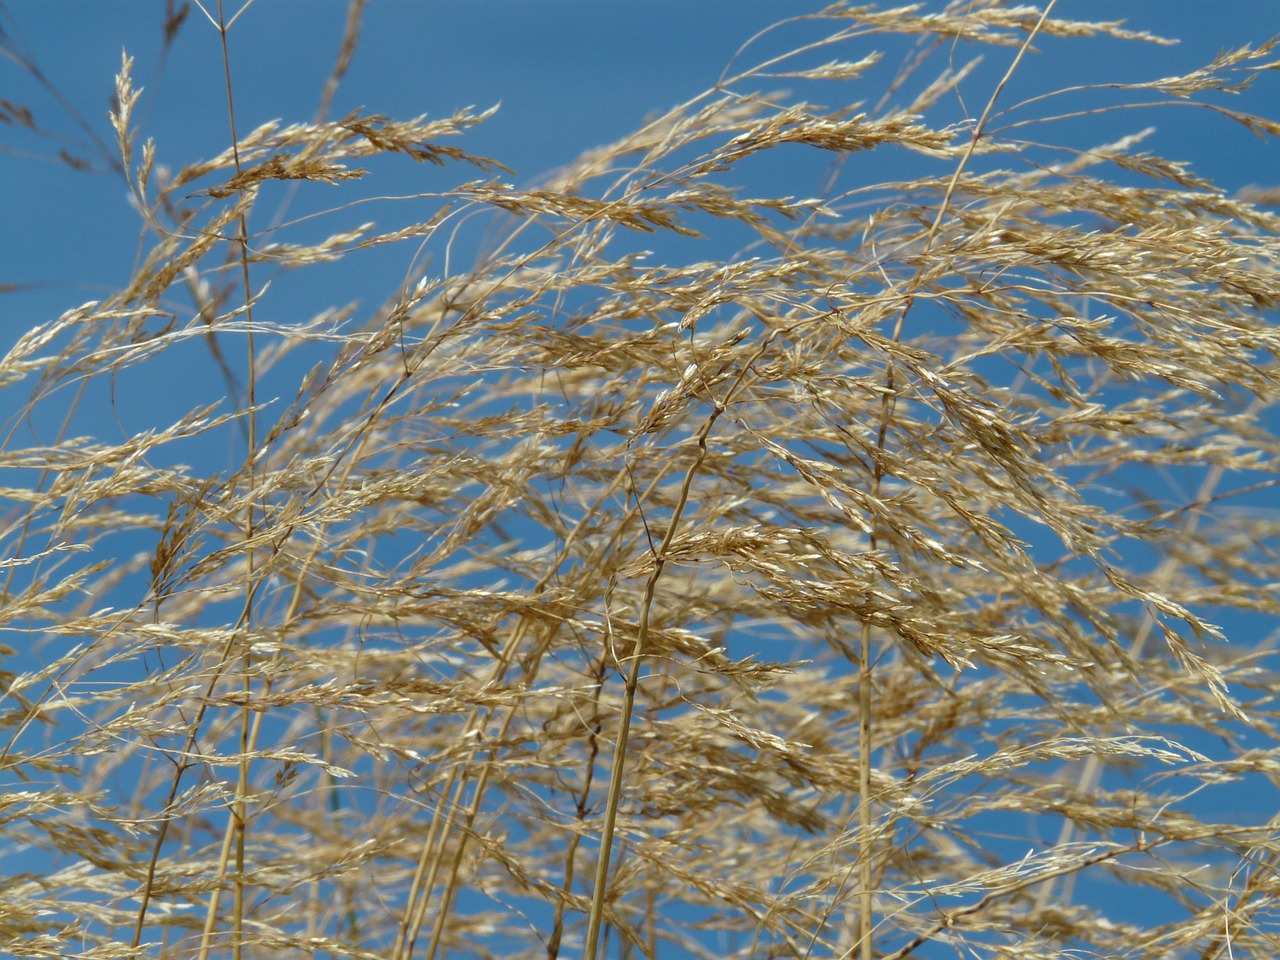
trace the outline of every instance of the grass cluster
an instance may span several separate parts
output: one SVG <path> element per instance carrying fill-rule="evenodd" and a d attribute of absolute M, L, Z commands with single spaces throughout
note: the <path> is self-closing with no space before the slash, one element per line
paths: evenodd
<path fill-rule="evenodd" d="M 331 118 L 328 106 L 359 46 L 362 1 L 353 0 L 345 39 L 315 117 L 237 130 L 229 70 L 230 140 L 223 154 L 168 170 L 134 125 L 140 93 L 124 60 L 113 110 L 116 156 L 148 236 L 148 251 L 123 289 L 26 331 L 0 362 L 11 418 L 2 448 L 5 672 L 0 826 L 6 850 L 0 950 L 17 957 L 650 958 L 1274 958 L 1280 951 L 1275 902 L 1280 836 L 1264 814 L 1277 785 L 1277 513 L 1262 508 L 1276 481 L 1280 277 L 1274 197 L 1229 195 L 1182 165 L 1141 151 L 1141 111 L 1202 102 L 1195 123 L 1280 134 L 1278 123 L 1228 110 L 1220 95 L 1277 66 L 1269 44 L 1224 53 L 1196 72 L 1107 89 L 1101 110 L 1136 119 L 1132 134 L 1108 143 L 1075 142 L 1065 93 L 1006 103 L 1001 91 L 1040 47 L 1159 39 L 999 0 L 878 9 L 841 2 L 795 21 L 796 48 L 753 65 L 749 43 L 715 87 L 527 187 L 500 162 L 468 152 L 466 132 L 487 113 L 398 120 L 367 112 Z M 297 271 L 359 285 L 361 259 L 390 249 L 409 267 L 397 285 L 301 318 L 285 292 Z M 381 224 L 348 222 L 385 164 L 437 164 L 457 185 L 378 208 Z M 801 148 L 832 156 L 829 188 L 757 175 Z M 903 178 L 848 185 L 839 165 L 868 150 L 900 155 Z M 331 212 L 275 221 L 259 207 L 295 190 Z M 199 4 L 169 11 L 169 30 L 234 30 Z M 148 408 L 147 428 L 110 424 L 127 396 Z M 975 83 L 981 47 L 1004 78 Z M 183 369 L 182 403 L 155 392 Z M 910 52 L 888 73 L 877 44 Z"/>

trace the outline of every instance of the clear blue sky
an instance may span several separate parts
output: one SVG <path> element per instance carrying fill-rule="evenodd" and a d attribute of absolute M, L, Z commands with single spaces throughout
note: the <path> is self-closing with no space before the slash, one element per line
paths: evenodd
<path fill-rule="evenodd" d="M 133 83 L 145 90 L 133 116 L 139 142 L 154 139 L 158 164 L 175 170 L 226 149 L 229 137 L 221 49 L 217 33 L 196 6 L 164 57 L 163 3 L 78 0 L 9 0 L 0 3 L 0 97 L 30 108 L 40 132 L 0 125 L 0 285 L 12 285 L 0 298 L 0 350 L 30 328 L 88 300 L 102 300 L 123 286 L 150 245 L 119 174 L 111 170 L 115 139 L 107 117 L 123 52 L 134 58 Z M 582 0 L 427 2 L 376 0 L 367 6 L 359 48 L 329 113 L 335 117 L 356 110 L 403 119 L 501 105 L 496 115 L 456 142 L 466 150 L 503 161 L 525 186 L 581 152 L 631 132 L 647 117 L 697 95 L 714 84 L 745 42 L 783 16 L 814 12 L 824 5 L 773 0 Z M 1000 99 L 1011 120 L 1050 110 L 1042 104 L 1019 112 L 1018 101 L 1067 86 L 1129 82 L 1171 75 L 1205 64 L 1218 51 L 1280 34 L 1280 3 L 1269 0 L 1208 4 L 1199 0 L 1060 0 L 1059 13 L 1090 19 L 1125 19 L 1129 27 L 1181 40 L 1173 47 L 1105 39 L 1039 42 Z M 228 33 L 240 134 L 263 122 L 311 120 L 343 35 L 345 0 L 255 0 Z M 1181 105 L 1141 113 L 1120 111 L 1084 116 L 1053 132 L 1088 148 L 1155 124 L 1143 148 L 1190 165 L 1231 192 L 1250 184 L 1280 184 L 1280 151 L 1239 126 L 1197 107 Z M 295 315 L 272 317 L 287 324 L 352 300 L 371 310 L 407 274 L 414 251 L 398 248 L 363 257 L 336 289 L 306 271 L 272 280 Z M 406 195 L 451 187 L 477 172 L 402 162 L 351 188 L 316 188 L 288 193 L 290 218 L 359 196 Z M 831 156 L 805 148 L 772 154 L 745 189 L 800 197 L 820 193 Z M 884 49 L 886 58 L 864 84 L 819 84 L 803 95 L 829 108 L 875 98 L 907 48 L 900 38 L 874 36 L 844 56 Z M 1013 56 L 1013 49 L 957 44 L 947 53 L 957 67 L 978 52 L 986 59 L 964 88 L 966 100 L 942 103 L 956 120 L 977 114 Z M 340 228 L 372 220 L 385 230 L 413 219 L 411 203 L 372 203 L 327 214 L 288 239 L 310 243 Z M 876 151 L 854 156 L 842 171 L 841 190 L 899 177 L 897 165 L 929 161 Z M 123 390 L 112 398 L 114 428 L 128 432 L 152 427 L 149 399 Z M 738 68 L 791 48 L 806 26 L 793 24 L 754 42 L 737 63 Z M 1220 101 L 1234 108 L 1275 115 L 1275 86 L 1265 76 L 1254 91 Z M 1097 104 L 1106 92 L 1063 96 L 1051 109 L 1066 113 Z M 185 399 L 189 378 L 174 366 L 167 396 Z M 26 398 L 12 391 L 0 399 L 0 422 L 5 422 Z M 263 202 L 255 212 L 254 229 L 286 210 Z M 73 169 L 58 158 L 61 151 L 90 165 L 89 173 Z M 228 1 L 228 16 L 243 7 Z"/>
<path fill-rule="evenodd" d="M 375 0 L 367 9 L 360 49 L 333 106 L 335 116 L 357 108 L 401 118 L 447 115 L 459 107 L 502 105 L 498 115 L 467 136 L 466 149 L 501 159 L 525 182 L 572 158 L 577 152 L 626 133 L 653 111 L 665 109 L 709 87 L 744 40 L 780 17 L 818 10 L 823 4 L 750 0 L 583 0 L 428 2 Z M 138 220 L 129 208 L 123 183 L 109 173 L 87 130 L 16 61 L 31 61 L 100 140 L 112 144 L 107 112 L 123 50 L 135 58 L 135 84 L 147 88 L 136 117 L 141 136 L 156 139 L 159 161 L 174 168 L 225 149 L 228 135 L 220 48 L 216 33 L 196 8 L 161 65 L 163 3 L 90 0 L 8 0 L 0 6 L 5 59 L 0 60 L 1 96 L 29 107 L 48 137 L 0 126 L 0 181 L 3 185 L 0 283 L 41 285 L 0 299 L 0 344 L 10 343 L 17 332 L 88 299 L 102 298 L 126 278 L 138 250 Z M 1057 9 L 1065 16 L 1127 20 L 1130 26 L 1182 39 L 1177 48 L 1105 41 L 1063 45 L 1050 42 L 1023 70 L 1010 94 L 1071 84 L 1115 82 L 1163 76 L 1200 64 L 1218 50 L 1280 34 L 1280 3 L 1264 0 L 1206 3 L 1200 0 L 1063 0 Z M 310 119 L 341 37 L 346 5 L 338 0 L 256 0 L 230 32 L 239 121 L 244 131 L 270 119 Z M 1164 110 L 1151 149 L 1188 162 L 1228 188 L 1280 180 L 1276 148 L 1225 122 L 1206 123 L 1202 111 Z M 93 174 L 78 173 L 56 159 L 62 148 L 94 165 Z M 1129 114 L 1095 119 L 1100 139 L 1124 127 Z M 1264 87 L 1232 104 L 1268 112 Z M 822 166 L 814 165 L 811 182 L 789 183 L 783 192 L 797 195 L 814 188 Z M 828 86 L 829 105 L 868 93 Z M 987 49 L 987 77 L 1004 68 L 1000 50 Z M 433 170 L 408 175 L 430 183 Z"/>

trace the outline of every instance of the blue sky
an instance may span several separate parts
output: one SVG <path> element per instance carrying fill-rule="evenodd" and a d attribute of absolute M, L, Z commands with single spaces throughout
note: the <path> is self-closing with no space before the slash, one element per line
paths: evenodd
<path fill-rule="evenodd" d="M 461 107 L 502 105 L 498 114 L 467 136 L 466 148 L 504 161 L 525 183 L 589 148 L 633 130 L 645 117 L 707 89 L 746 39 L 784 15 L 809 12 L 822 6 L 769 0 L 583 0 L 416 3 L 405 0 L 377 0 L 367 8 L 361 45 L 332 110 L 335 116 L 357 108 L 401 118 L 446 115 Z M 3 220 L 14 227 L 0 235 L 0 283 L 40 284 L 0 301 L 0 342 L 85 300 L 101 298 L 123 282 L 138 251 L 138 222 L 127 203 L 123 182 L 111 176 L 85 128 L 15 61 L 15 54 L 32 62 L 103 143 L 112 144 L 107 112 L 123 50 L 135 58 L 135 84 L 147 88 L 136 115 L 141 136 L 156 139 L 160 161 L 174 168 L 225 149 L 228 135 L 220 48 L 216 32 L 195 8 L 162 65 L 162 3 L 85 0 L 11 0 L 0 7 L 7 59 L 0 61 L 0 86 L 7 99 L 29 106 L 48 137 L 8 127 L 0 132 Z M 1057 7 L 1064 16 L 1126 20 L 1129 26 L 1181 39 L 1177 48 L 1105 40 L 1071 45 L 1049 42 L 1023 69 L 1001 103 L 1012 104 L 1019 90 L 1044 90 L 1070 84 L 1123 82 L 1170 74 L 1199 65 L 1221 49 L 1280 34 L 1280 4 L 1262 0 L 1209 4 L 1196 0 L 1065 0 Z M 341 37 L 346 5 L 336 0 L 256 0 L 229 32 L 239 121 L 243 131 L 269 119 L 310 119 Z M 1277 150 L 1225 121 L 1207 122 L 1199 108 L 1158 113 L 1151 149 L 1190 163 L 1228 189 L 1280 180 Z M 1104 137 L 1126 128 L 1130 114 L 1082 119 Z M 1230 106 L 1267 112 L 1266 84 L 1257 93 L 1234 98 Z M 62 148 L 94 165 L 95 173 L 75 172 L 56 159 Z M 759 41 L 748 61 L 799 33 L 799 26 Z M 986 50 L 985 72 L 992 82 L 1005 67 L 999 50 Z M 807 183 L 797 181 L 788 193 L 816 186 L 823 164 L 815 157 Z M 832 86 L 822 91 L 831 107 L 847 92 Z M 409 178 L 428 183 L 434 171 L 418 170 Z M 962 44 L 953 54 L 959 62 L 970 52 Z"/>

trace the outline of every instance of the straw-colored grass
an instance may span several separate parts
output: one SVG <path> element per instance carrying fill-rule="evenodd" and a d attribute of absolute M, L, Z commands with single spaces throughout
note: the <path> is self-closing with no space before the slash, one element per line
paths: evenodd
<path fill-rule="evenodd" d="M 1276 480 L 1280 275 L 1274 193 L 1231 194 L 1139 146 L 1152 114 L 1194 102 L 1206 136 L 1280 133 L 1280 124 L 1226 109 L 1219 94 L 1278 65 L 1268 44 L 1225 53 L 1198 71 L 1080 97 L 1133 130 L 1111 143 L 1079 142 L 1078 99 L 1009 93 L 1033 56 L 1071 56 L 1105 36 L 1142 44 L 1157 38 L 994 1 L 875 10 L 840 3 L 789 24 L 795 50 L 756 64 L 747 42 L 718 86 L 537 182 L 468 151 L 467 131 L 488 113 L 395 120 L 372 113 L 330 118 L 328 105 L 359 45 L 362 3 L 353 1 L 346 39 L 316 116 L 244 130 L 235 121 L 236 68 L 228 71 L 231 138 L 220 156 L 176 164 L 139 124 L 131 61 L 122 63 L 112 123 L 149 249 L 124 289 L 29 329 L 0 363 L 11 419 L 3 444 L 6 673 L 0 950 L 16 957 L 409 957 L 1272 958 L 1280 954 L 1275 823 L 1277 512 L 1263 508 Z M 303 318 L 290 299 L 297 270 L 325 290 L 389 248 L 411 266 L 401 284 Z M 798 149 L 829 153 L 834 169 L 863 151 L 892 152 L 902 178 L 828 186 L 759 175 Z M 434 163 L 457 185 L 364 212 L 387 164 Z M 289 189 L 329 212 L 273 222 Z M 214 7 L 169 30 L 232 30 Z M 995 75 L 965 66 L 984 45 Z"/>

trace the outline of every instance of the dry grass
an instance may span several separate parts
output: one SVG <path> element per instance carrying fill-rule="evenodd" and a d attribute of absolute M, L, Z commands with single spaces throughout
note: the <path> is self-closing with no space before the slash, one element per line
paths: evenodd
<path fill-rule="evenodd" d="M 976 957 L 1273 958 L 1280 950 L 1274 905 L 1280 838 L 1266 819 L 1276 782 L 1277 513 L 1257 508 L 1277 480 L 1278 224 L 1265 190 L 1234 199 L 1176 163 L 1140 152 L 1141 110 L 1128 139 L 1074 143 L 1054 96 L 1013 109 L 959 64 L 979 44 L 1014 77 L 1033 46 L 1137 35 L 992 2 L 879 11 L 837 5 L 800 21 L 796 51 L 753 67 L 749 44 L 716 88 L 523 190 L 499 163 L 467 153 L 465 132 L 486 114 L 397 121 L 371 114 L 328 119 L 328 103 L 358 45 L 361 3 L 352 2 L 347 38 L 316 118 L 241 131 L 223 154 L 164 174 L 132 115 L 138 97 L 127 60 L 117 81 L 116 146 L 151 243 L 128 287 L 28 331 L 0 364 L 15 418 L 5 440 L 5 626 L 16 672 L 6 673 L 3 828 L 9 853 L 0 950 L 19 957 Z M 350 206 L 269 228 L 258 204 L 290 187 L 377 196 L 375 165 L 437 163 L 458 183 L 350 230 Z M 781 195 L 747 196 L 739 174 L 798 144 L 832 154 L 898 150 L 922 176 L 827 191 L 780 182 Z M 389 244 L 420 265 L 375 308 L 342 303 L 305 321 L 266 282 L 302 269 L 324 277 Z M 1280 125 L 1225 110 L 1216 93 L 1277 64 L 1268 45 L 1224 54 L 1200 71 L 1120 91 L 1150 111 L 1198 100 L 1208 136 L 1238 121 L 1268 136 Z M 904 34 L 919 41 L 897 75 L 880 73 L 872 51 Z M 103 428 L 125 395 L 150 405 L 147 430 Z M 468 267 L 464 226 L 481 213 L 502 225 Z M 163 370 L 187 364 L 193 400 L 156 396 Z M 863 106 L 827 110 L 786 89 Z M 976 117 L 947 125 L 959 90 Z M 171 29 L 214 29 L 200 11 Z"/>

